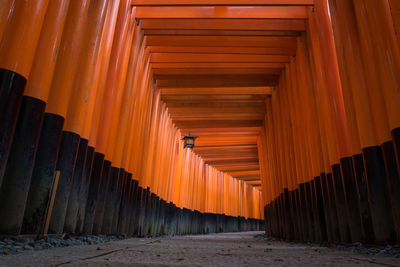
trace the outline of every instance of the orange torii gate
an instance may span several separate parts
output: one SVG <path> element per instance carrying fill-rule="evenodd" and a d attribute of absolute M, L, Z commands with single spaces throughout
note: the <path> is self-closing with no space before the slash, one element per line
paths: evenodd
<path fill-rule="evenodd" d="M 268 234 L 290 240 L 339 242 L 398 243 L 400 239 L 400 151 L 400 59 L 398 2 L 393 0 L 146 0 L 84 0 L 80 1 L 6 0 L 0 14 L 0 202 L 0 234 L 33 234 L 52 233 L 152 235 L 198 233 L 261 229 L 263 224 Z M 184 148 L 181 138 L 189 133 L 197 137 L 194 149 Z"/>

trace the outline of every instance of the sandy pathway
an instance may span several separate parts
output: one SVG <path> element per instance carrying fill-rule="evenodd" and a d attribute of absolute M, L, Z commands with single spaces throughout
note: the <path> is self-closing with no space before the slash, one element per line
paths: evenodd
<path fill-rule="evenodd" d="M 135 238 L 107 243 L 98 245 L 67 247 L 28 252 L 14 255 L 0 256 L 0 266 L 115 266 L 171 266 L 175 265 L 188 266 L 314 266 L 400 266 L 400 259 L 396 258 L 379 256 L 372 256 L 322 247 L 313 247 L 305 245 L 274 241 L 257 240 L 253 237 L 262 232 L 245 232 L 243 233 L 232 233 L 152 239 L 146 239 Z"/>

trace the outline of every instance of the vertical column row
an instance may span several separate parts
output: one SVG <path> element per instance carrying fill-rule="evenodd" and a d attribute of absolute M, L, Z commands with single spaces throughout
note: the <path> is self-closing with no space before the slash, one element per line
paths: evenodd
<path fill-rule="evenodd" d="M 145 235 L 197 233 L 232 230 L 259 229 L 261 214 L 259 210 L 260 194 L 256 189 L 210 167 L 191 151 L 183 148 L 180 133 L 173 123 L 153 79 L 146 39 L 135 16 L 135 9 L 129 0 L 39 1 L 4 1 L 8 17 L 1 15 L 0 28 L 0 124 L 0 198 L 4 204 L 0 208 L 0 234 L 60 234 L 64 232 L 80 234 L 114 234 Z"/>
<path fill-rule="evenodd" d="M 276 90 L 268 101 L 264 130 L 259 142 L 259 148 L 262 152 L 262 165 L 266 225 L 268 233 L 289 239 L 340 242 L 362 242 L 382 244 L 392 244 L 399 241 L 400 211 L 398 191 L 400 185 L 397 141 L 398 117 L 400 104 L 399 87 L 400 50 L 395 28 L 397 24 L 396 5 L 391 1 L 344 1 L 330 0 L 326 1 L 315 1 L 315 7 L 309 10 L 309 22 L 307 31 L 299 40 L 296 55 L 286 67 Z M 290 195 L 291 190 L 300 197 L 292 201 Z M 303 212 L 291 211 L 291 207 Z M 289 160 L 284 154 L 290 155 Z"/>

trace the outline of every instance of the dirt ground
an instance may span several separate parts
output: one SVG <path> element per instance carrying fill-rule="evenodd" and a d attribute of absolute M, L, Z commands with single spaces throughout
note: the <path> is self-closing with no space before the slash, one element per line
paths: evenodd
<path fill-rule="evenodd" d="M 236 266 L 400 266 L 400 258 L 381 256 L 373 256 L 332 248 L 314 246 L 275 241 L 262 240 L 264 239 L 255 237 L 263 232 L 243 232 L 237 233 L 211 234 L 207 235 L 174 237 L 170 238 L 135 238 L 94 245 L 75 246 L 35 251 L 29 251 L 14 255 L 8 255 L 0 256 L 0 266 L 86 266 L 172 266 L 176 265 L 183 266 L 225 266 L 229 267 Z"/>

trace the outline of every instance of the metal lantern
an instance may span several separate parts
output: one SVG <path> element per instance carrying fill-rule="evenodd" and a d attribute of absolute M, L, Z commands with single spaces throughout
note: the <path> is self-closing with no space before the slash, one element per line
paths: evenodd
<path fill-rule="evenodd" d="M 186 147 L 193 148 L 194 146 L 195 140 L 197 137 L 198 136 L 193 136 L 189 134 L 184 136 L 181 140 L 184 140 L 184 148 L 188 148 Z"/>

